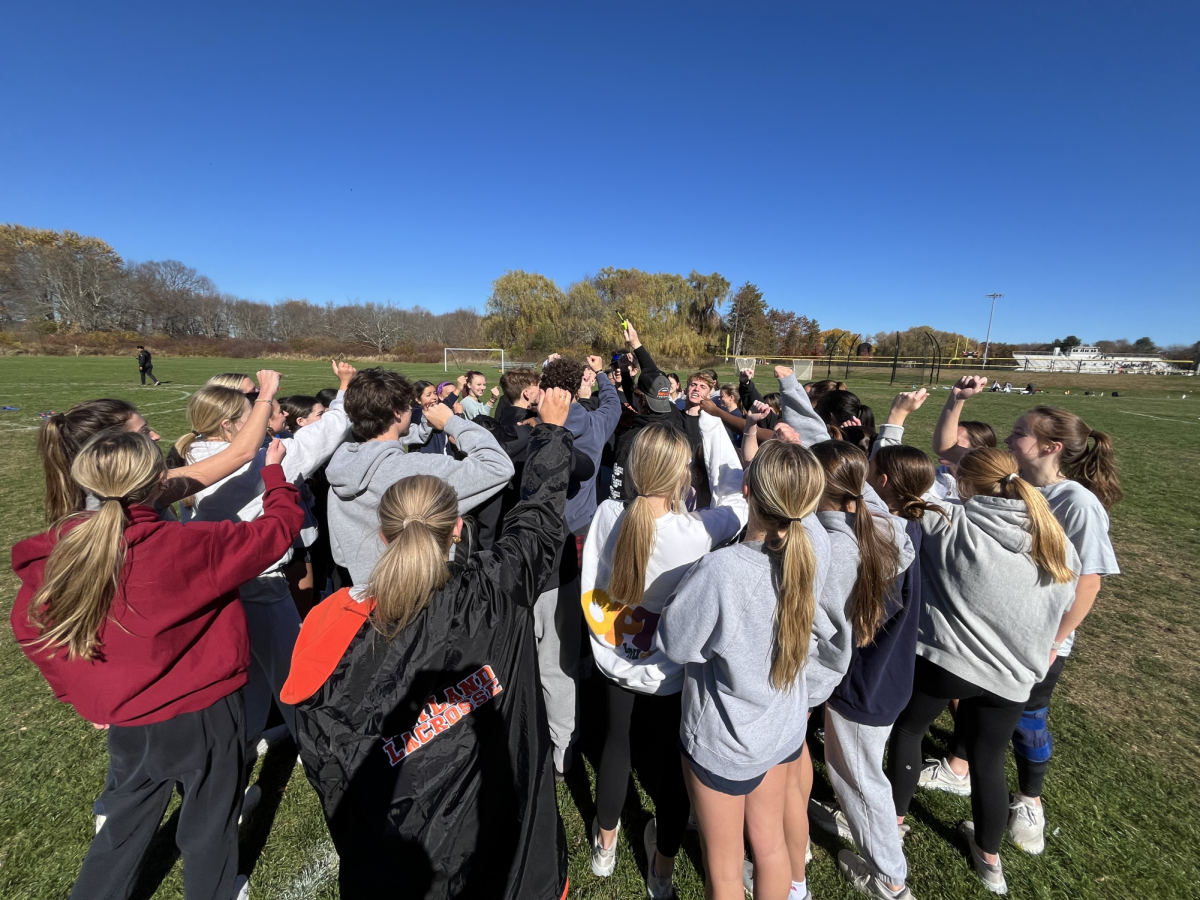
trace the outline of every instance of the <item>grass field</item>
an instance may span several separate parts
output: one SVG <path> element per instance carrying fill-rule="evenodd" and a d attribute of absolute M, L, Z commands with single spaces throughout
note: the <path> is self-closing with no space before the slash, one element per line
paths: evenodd
<path fill-rule="evenodd" d="M 1013 898 L 1192 898 L 1200 896 L 1200 663 L 1200 620 L 1195 570 L 1200 554 L 1200 397 L 1179 398 L 1200 383 L 1189 378 L 1043 376 L 1037 383 L 1051 392 L 1037 400 L 1067 407 L 1115 438 L 1127 497 L 1114 513 L 1113 535 L 1124 575 L 1108 579 L 1063 676 L 1051 715 L 1057 748 L 1046 788 L 1048 846 L 1044 857 L 1029 857 L 1007 843 L 1002 852 Z M 103 786 L 107 758 L 103 736 L 59 702 L 4 628 L 0 646 L 0 898 L 65 898 L 92 834 L 91 805 Z M 213 372 L 248 370 L 251 360 L 161 359 L 155 369 L 164 386 L 140 388 L 133 360 L 106 358 L 0 358 L 0 405 L 20 406 L 17 412 L 0 412 L 0 542 L 7 546 L 42 529 L 42 481 L 36 454 L 37 413 L 100 396 L 133 400 L 166 444 L 187 429 L 186 397 Z M 242 869 L 250 874 L 254 898 L 335 897 L 336 863 L 316 801 L 288 745 L 269 754 L 258 774 L 265 798 L 242 830 Z M 585 825 L 593 813 L 590 758 L 558 790 L 570 848 L 573 898 L 644 898 L 642 828 L 653 807 L 633 788 L 625 811 L 618 869 L 607 881 L 590 875 Z M 953 828 L 969 814 L 969 799 L 918 793 L 907 849 L 913 893 L 920 899 L 988 896 L 972 875 Z M 182 897 L 180 869 L 173 846 L 174 804 L 135 896 Z M 817 900 L 855 897 L 836 871 L 837 840 L 817 831 L 808 882 Z M 985 394 L 968 404 L 968 417 L 991 421 L 1001 438 L 1031 398 Z M 282 393 L 309 393 L 333 384 L 327 364 L 271 361 L 285 375 Z M 681 900 L 703 897 L 698 842 L 690 833 L 677 866 L 677 886 Z M 909 423 L 907 442 L 926 447 L 944 394 L 939 392 Z M 849 384 L 883 419 L 895 387 L 861 377 Z M 397 365 L 408 375 L 442 381 L 442 367 Z M 6 565 L 0 575 L 7 614 L 17 582 Z M 817 746 L 817 796 L 829 795 Z M 1119 390 L 1120 398 L 1082 396 L 1085 389 Z M 767 371 L 757 379 L 763 392 L 775 389 Z M 938 750 L 946 735 L 934 733 L 929 750 Z"/>

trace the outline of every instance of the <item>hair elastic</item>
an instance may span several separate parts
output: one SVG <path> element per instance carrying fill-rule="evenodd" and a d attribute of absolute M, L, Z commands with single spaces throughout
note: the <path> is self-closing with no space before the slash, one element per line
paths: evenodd
<path fill-rule="evenodd" d="M 118 502 L 123 504 L 127 501 L 125 497 L 109 496 L 97 496 L 97 500 L 101 502 Z"/>
<path fill-rule="evenodd" d="M 1005 483 L 1011 483 L 1019 477 L 1017 473 L 1010 473 L 1001 480 Z"/>

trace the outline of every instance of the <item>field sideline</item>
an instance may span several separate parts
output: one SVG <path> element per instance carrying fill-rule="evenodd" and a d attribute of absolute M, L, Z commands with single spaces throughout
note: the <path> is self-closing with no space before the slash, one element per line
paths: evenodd
<path fill-rule="evenodd" d="M 1067 407 L 1113 437 L 1121 464 L 1126 498 L 1114 511 L 1113 537 L 1124 575 L 1108 579 L 1078 641 L 1051 710 L 1056 752 L 1046 786 L 1047 852 L 1031 858 L 1007 842 L 1001 850 L 1012 898 L 1192 898 L 1200 894 L 1200 674 L 1196 652 L 1200 639 L 1196 567 L 1200 560 L 1200 379 L 1175 377 L 1046 375 L 1033 380 L 1050 393 L 1035 398 L 987 393 L 969 403 L 964 417 L 990 421 L 1002 439 L 1015 417 L 1038 402 Z M 103 787 L 107 756 L 102 735 L 58 701 L 3 626 L 0 647 L 0 898 L 62 898 L 70 889 L 93 830 L 92 803 Z M 21 409 L 0 414 L 0 543 L 7 547 L 42 528 L 42 481 L 36 450 L 38 411 L 64 410 L 86 398 L 117 397 L 133 401 L 167 445 L 187 429 L 186 398 L 214 372 L 257 369 L 256 360 L 156 358 L 161 387 L 139 387 L 134 359 L 0 357 L 0 403 Z M 318 805 L 288 744 L 260 763 L 264 800 L 242 829 L 242 870 L 251 873 L 252 898 L 336 898 L 336 862 Z M 632 786 L 623 818 L 618 868 L 610 880 L 590 874 L 585 823 L 592 820 L 590 755 L 584 730 L 585 765 L 577 765 L 558 793 L 571 855 L 572 898 L 644 898 L 642 829 L 653 808 Z M 918 900 L 988 896 L 972 875 L 953 826 L 970 815 L 969 799 L 918 792 L 906 849 L 911 869 L 909 884 Z M 181 871 L 172 841 L 174 802 L 135 897 L 182 898 Z M 817 830 L 808 883 L 816 900 L 857 897 L 836 871 L 838 840 Z M 308 393 L 336 384 L 327 364 L 272 359 L 263 363 L 285 374 L 281 394 Z M 676 865 L 680 900 L 701 898 L 699 841 L 690 833 Z M 848 385 L 884 419 L 895 386 L 854 373 Z M 905 442 L 926 448 L 945 393 L 940 391 L 910 420 Z M 387 364 L 414 378 L 444 381 L 442 365 Z M 0 576 L 6 617 L 18 584 L 6 561 Z M 830 796 L 816 746 L 817 796 Z M 756 380 L 764 394 L 776 388 L 768 370 L 760 369 Z M 1084 390 L 1120 391 L 1119 398 L 1083 396 Z"/>

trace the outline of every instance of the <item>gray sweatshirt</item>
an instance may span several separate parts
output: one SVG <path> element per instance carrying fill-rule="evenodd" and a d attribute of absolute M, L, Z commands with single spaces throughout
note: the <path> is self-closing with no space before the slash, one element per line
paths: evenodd
<path fill-rule="evenodd" d="M 920 519 L 925 537 L 922 546 L 922 608 L 916 653 L 971 683 L 1012 701 L 1027 701 L 1032 687 L 1044 678 L 1049 667 L 1049 653 L 1062 616 L 1073 604 L 1077 579 L 1057 585 L 1040 573 L 1030 554 L 1029 515 L 1022 500 L 977 495 L 958 505 L 944 504 L 950 518 L 928 513 Z M 1082 568 L 1078 555 L 1067 541 L 1067 565 L 1076 573 Z"/>
<path fill-rule="evenodd" d="M 842 512 L 817 512 L 818 521 L 828 533 L 830 544 L 830 571 L 817 595 L 818 601 L 810 650 L 811 663 L 806 668 L 810 706 L 814 707 L 826 701 L 846 675 L 852 659 L 853 635 L 849 617 L 850 598 L 856 581 L 859 558 L 858 541 L 854 531 L 852 515 Z M 807 395 L 794 375 L 779 380 L 783 421 L 796 430 L 805 446 L 810 447 L 830 439 L 827 427 L 813 409 Z M 864 502 L 876 520 L 891 532 L 900 554 L 900 572 L 906 570 L 916 556 L 907 533 L 905 521 L 893 515 L 869 484 L 863 484 Z"/>
<path fill-rule="evenodd" d="M 330 490 L 327 510 L 332 553 L 335 561 L 349 570 L 354 585 L 365 584 L 372 568 L 385 548 L 379 534 L 378 505 L 386 489 L 402 478 L 419 474 L 434 474 L 454 487 L 458 494 L 460 515 L 473 509 L 499 492 L 513 476 L 514 468 L 510 458 L 486 429 L 458 417 L 452 417 L 445 426 L 445 433 L 453 437 L 466 458 L 460 461 L 448 456 L 405 451 L 404 440 L 342 444 L 334 454 L 326 470 Z"/>
<path fill-rule="evenodd" d="M 680 736 L 688 755 L 700 766 L 728 780 L 747 780 L 761 775 L 799 749 L 805 737 L 809 701 L 804 677 L 798 678 L 789 691 L 775 690 L 770 681 L 776 602 L 771 563 L 761 541 L 736 545 L 706 554 L 691 569 L 662 613 L 657 632 L 658 645 L 668 658 L 685 666 Z M 803 523 L 816 554 L 818 596 L 830 563 L 828 536 L 812 516 Z"/>

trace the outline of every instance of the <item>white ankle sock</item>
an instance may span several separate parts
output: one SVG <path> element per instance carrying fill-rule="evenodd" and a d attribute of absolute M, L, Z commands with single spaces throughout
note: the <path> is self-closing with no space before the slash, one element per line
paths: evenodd
<path fill-rule="evenodd" d="M 801 881 L 792 881 L 789 896 L 789 900 L 803 900 L 807 895 L 806 879 Z"/>

